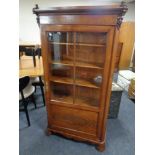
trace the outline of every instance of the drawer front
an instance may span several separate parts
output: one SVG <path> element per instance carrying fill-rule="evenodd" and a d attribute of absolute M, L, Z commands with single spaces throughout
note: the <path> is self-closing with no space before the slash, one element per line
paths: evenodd
<path fill-rule="evenodd" d="M 74 109 L 69 107 L 63 107 L 51 104 L 50 106 L 49 115 L 49 121 L 50 125 L 61 127 L 63 128 L 67 128 L 71 130 L 73 130 L 79 132 L 85 132 L 86 134 L 90 134 L 96 136 L 97 126 L 97 121 L 98 113 L 89 111 L 83 110 Z M 53 126 L 49 126 L 51 127 Z"/>

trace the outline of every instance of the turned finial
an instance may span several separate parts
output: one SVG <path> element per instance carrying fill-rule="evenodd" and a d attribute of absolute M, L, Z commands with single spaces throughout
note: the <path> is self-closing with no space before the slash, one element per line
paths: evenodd
<path fill-rule="evenodd" d="M 35 4 L 35 6 L 32 10 L 35 15 L 35 10 L 38 9 L 39 9 L 39 8 L 38 4 Z"/>

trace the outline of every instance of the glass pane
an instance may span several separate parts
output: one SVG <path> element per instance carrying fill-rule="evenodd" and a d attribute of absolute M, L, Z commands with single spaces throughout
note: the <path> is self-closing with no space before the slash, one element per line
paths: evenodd
<path fill-rule="evenodd" d="M 71 85 L 62 84 L 53 82 L 51 84 L 52 100 L 54 101 L 58 101 L 70 104 L 73 104 L 73 86 Z"/>
<path fill-rule="evenodd" d="M 72 66 L 73 62 L 73 33 L 67 32 L 49 32 L 48 34 L 49 46 L 50 56 L 49 61 L 53 61 L 51 62 L 55 64 L 61 63 L 66 64 L 71 64 Z"/>
<path fill-rule="evenodd" d="M 100 69 L 93 69 L 80 67 L 76 67 L 75 72 L 75 81 L 76 85 L 80 86 L 84 86 L 90 88 L 97 88 L 97 89 L 101 87 L 102 81 L 102 70 Z"/>
<path fill-rule="evenodd" d="M 52 63 L 60 63 L 69 64 L 73 64 L 73 46 L 69 45 L 52 44 L 51 44 L 50 46 L 51 58 Z"/>
<path fill-rule="evenodd" d="M 85 33 L 81 32 L 79 33 L 77 33 L 76 38 L 76 42 L 79 43 L 93 44 L 94 46 L 94 44 L 98 45 L 102 44 L 100 45 L 104 45 L 106 42 L 106 33 L 93 33 L 87 32 L 89 33 L 83 32 Z"/>
<path fill-rule="evenodd" d="M 85 67 L 96 68 L 103 68 L 104 64 L 105 56 L 105 47 L 96 47 L 80 46 L 76 46 L 76 58 L 75 56 L 76 61 L 76 65 L 79 66 Z"/>
<path fill-rule="evenodd" d="M 106 40 L 107 34 L 105 33 L 73 32 L 75 33 L 69 32 L 48 32 L 49 56 L 48 56 L 50 68 L 51 94 L 51 99 L 58 102 L 69 103 L 74 104 L 72 103 L 88 106 L 98 107 L 99 103 L 101 88 L 102 83 L 103 79 L 102 75 L 103 73 L 105 59 L 106 45 Z M 73 37 L 73 33 L 75 37 Z"/>
<path fill-rule="evenodd" d="M 99 95 L 100 91 L 97 89 L 84 87 L 76 86 L 76 90 L 75 91 L 76 95 L 75 100 L 75 104 L 77 104 L 87 106 L 93 106 L 98 107 L 99 105 Z"/>
<path fill-rule="evenodd" d="M 73 33 L 69 32 L 48 32 L 48 40 L 52 42 L 59 43 L 72 43 L 73 41 Z"/>
<path fill-rule="evenodd" d="M 73 84 L 73 67 L 67 66 L 60 64 L 55 64 L 51 65 L 51 80 L 59 83 Z"/>
<path fill-rule="evenodd" d="M 76 46 L 75 57 L 76 65 L 79 66 L 83 67 L 98 68 L 103 68 L 104 66 L 105 57 L 106 47 L 106 33 L 77 33 L 76 42 L 77 43 Z"/>

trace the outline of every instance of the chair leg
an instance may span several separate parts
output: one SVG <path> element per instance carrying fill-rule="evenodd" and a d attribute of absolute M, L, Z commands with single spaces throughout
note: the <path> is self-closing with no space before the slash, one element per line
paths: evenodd
<path fill-rule="evenodd" d="M 31 125 L 30 122 L 29 116 L 27 108 L 27 103 L 24 103 L 24 109 L 26 116 L 28 124 L 29 127 Z"/>
<path fill-rule="evenodd" d="M 45 107 L 45 100 L 43 87 L 44 86 L 40 86 L 43 99 L 43 103 Z"/>
<path fill-rule="evenodd" d="M 35 107 L 35 110 L 37 108 L 36 104 L 33 93 L 31 96 L 31 98 L 33 103 Z"/>
<path fill-rule="evenodd" d="M 35 94 L 36 92 L 36 85 L 35 87 Z"/>
<path fill-rule="evenodd" d="M 45 99 L 43 86 L 44 86 L 42 81 L 41 76 L 39 76 L 39 80 L 41 85 L 40 86 L 41 91 L 43 99 L 43 103 L 45 107 Z"/>

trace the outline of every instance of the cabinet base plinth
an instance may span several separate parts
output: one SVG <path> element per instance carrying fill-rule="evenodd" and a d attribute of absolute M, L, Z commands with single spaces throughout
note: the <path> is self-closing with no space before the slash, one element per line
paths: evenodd
<path fill-rule="evenodd" d="M 72 139 L 76 141 L 87 142 L 95 145 L 97 150 L 101 152 L 103 152 L 105 149 L 105 141 L 102 142 L 96 141 L 82 137 L 72 134 L 70 134 L 66 132 L 58 131 L 57 129 L 57 131 L 50 128 L 47 128 L 46 131 L 46 135 L 49 136 L 53 134 L 54 134 L 65 137 L 66 138 Z"/>
<path fill-rule="evenodd" d="M 46 136 L 48 136 L 52 135 L 52 131 L 51 130 L 47 128 L 45 131 Z"/>
<path fill-rule="evenodd" d="M 100 143 L 102 144 L 98 144 L 96 147 L 97 150 L 101 152 L 103 152 L 105 149 L 105 143 Z"/>

